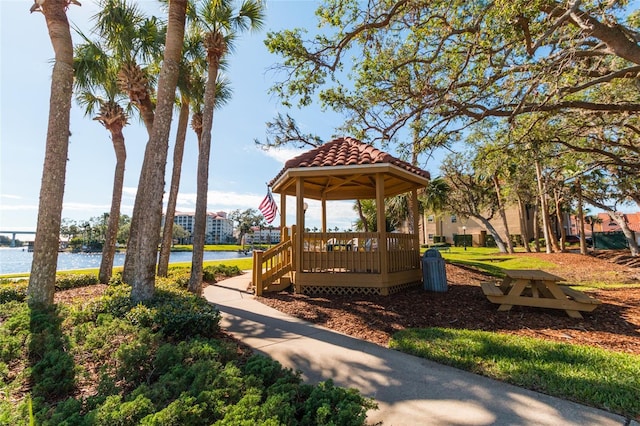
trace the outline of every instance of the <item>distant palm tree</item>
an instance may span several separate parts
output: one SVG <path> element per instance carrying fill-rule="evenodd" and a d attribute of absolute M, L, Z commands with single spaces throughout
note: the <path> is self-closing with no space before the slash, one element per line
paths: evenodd
<path fill-rule="evenodd" d="M 96 43 L 90 41 L 85 38 L 87 42 L 76 47 L 74 62 L 76 90 L 80 91 L 76 96 L 77 102 L 85 108 L 85 114 L 89 115 L 98 112 L 94 119 L 98 121 L 109 131 L 116 157 L 111 206 L 108 216 L 107 228 L 103 247 L 99 277 L 100 282 L 107 283 L 111 279 L 117 239 L 125 171 L 126 153 L 125 139 L 122 130 L 128 123 L 128 114 L 119 103 L 123 97 L 119 92 L 115 77 L 118 71 L 118 63 Z"/>
<path fill-rule="evenodd" d="M 232 47 L 234 39 L 243 31 L 260 29 L 264 20 L 264 4 L 260 1 L 246 0 L 241 4 L 239 9 L 234 9 L 233 4 L 230 0 L 221 0 L 217 2 L 202 1 L 190 10 L 194 11 L 190 17 L 195 29 L 203 34 L 204 45 L 207 52 L 207 81 L 205 89 L 202 116 L 202 136 L 199 148 L 197 175 L 197 193 L 195 217 L 193 233 L 193 250 L 191 274 L 188 290 L 199 295 L 202 290 L 203 251 L 206 231 L 207 204 L 211 135 L 213 124 L 213 114 L 216 101 L 216 92 L 219 71 L 225 55 Z"/>
<path fill-rule="evenodd" d="M 450 188 L 445 180 L 441 177 L 436 177 L 430 181 L 426 189 L 419 198 L 425 212 L 431 212 L 437 216 L 442 214 L 446 208 L 446 202 Z M 442 233 L 442 228 L 439 232 Z"/>
<path fill-rule="evenodd" d="M 54 298 L 61 219 L 66 173 L 66 167 L 70 132 L 69 128 L 73 81 L 73 44 L 66 12 L 70 2 L 69 0 L 51 0 L 44 2 L 35 2 L 30 11 L 41 11 L 45 18 L 51 43 L 55 53 L 51 81 L 51 89 L 49 101 L 49 113 L 44 163 L 41 183 L 37 224 L 32 265 L 28 288 L 28 302 L 30 306 L 49 306 L 53 304 Z"/>

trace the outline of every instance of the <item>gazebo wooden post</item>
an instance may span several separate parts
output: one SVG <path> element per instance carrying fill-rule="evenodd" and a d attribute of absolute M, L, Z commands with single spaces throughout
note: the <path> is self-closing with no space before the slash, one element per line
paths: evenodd
<path fill-rule="evenodd" d="M 414 188 L 411 193 L 411 205 L 410 207 L 412 212 L 413 222 L 414 247 L 414 249 L 418 253 L 420 252 L 419 225 L 419 212 L 418 193 L 417 188 Z"/>
<path fill-rule="evenodd" d="M 327 243 L 327 235 L 328 229 L 327 231 L 326 212 L 326 196 L 324 193 L 322 196 L 321 202 L 322 216 L 321 221 L 321 228 L 323 245 Z"/>
<path fill-rule="evenodd" d="M 282 243 L 285 239 L 287 234 L 286 228 L 287 226 L 286 223 L 286 193 L 285 195 L 284 193 L 280 195 L 280 236 L 281 236 L 280 240 Z"/>
<path fill-rule="evenodd" d="M 296 177 L 296 225 L 297 231 L 295 235 L 295 258 L 296 278 L 301 275 L 303 268 L 302 262 L 304 245 L 305 220 L 304 201 L 304 182 L 302 177 Z M 296 292 L 302 292 L 302 287 L 298 284 L 299 280 L 295 278 L 296 288 Z"/>
<path fill-rule="evenodd" d="M 376 173 L 376 201 L 377 223 L 377 229 L 379 237 L 378 244 L 378 248 L 380 259 L 380 268 L 381 278 L 383 283 L 388 281 L 389 266 L 388 263 L 388 251 L 386 225 L 385 204 L 385 194 L 384 175 L 381 173 Z M 388 288 L 381 288 L 381 295 L 388 295 Z"/>
<path fill-rule="evenodd" d="M 322 207 L 322 225 L 321 223 L 322 228 L 322 232 L 325 233 L 327 232 L 326 210 L 326 196 L 323 194 L 321 201 Z"/>

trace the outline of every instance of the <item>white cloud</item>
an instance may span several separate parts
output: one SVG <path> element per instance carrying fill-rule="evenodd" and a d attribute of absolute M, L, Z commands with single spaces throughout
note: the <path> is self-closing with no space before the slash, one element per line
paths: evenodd
<path fill-rule="evenodd" d="M 305 150 L 294 148 L 273 148 L 268 150 L 264 150 L 260 149 L 263 154 L 279 162 L 284 165 L 285 162 L 305 152 Z"/>
<path fill-rule="evenodd" d="M 3 198 L 17 200 L 24 198 L 22 196 L 10 194 L 0 194 L 0 198 Z"/>
<path fill-rule="evenodd" d="M 38 205 L 34 204 L 28 205 L 30 204 L 13 205 L 9 205 L 3 204 L 1 205 L 0 206 L 0 211 L 9 211 L 30 210 L 36 210 L 38 209 Z"/>

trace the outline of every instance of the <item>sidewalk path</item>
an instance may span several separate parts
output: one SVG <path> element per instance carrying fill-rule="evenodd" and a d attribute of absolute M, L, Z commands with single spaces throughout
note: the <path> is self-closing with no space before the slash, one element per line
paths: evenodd
<path fill-rule="evenodd" d="M 302 371 L 304 380 L 314 383 L 331 378 L 337 386 L 358 388 L 363 395 L 375 398 L 379 408 L 368 413 L 368 424 L 382 422 L 383 426 L 418 425 L 619 425 L 640 426 L 637 422 L 607 412 L 524 389 L 416 357 L 347 336 L 287 315 L 256 301 L 246 290 L 251 279 L 250 272 L 204 288 L 204 296 L 222 311 L 221 327 L 258 352 L 277 360 L 285 367 Z"/>

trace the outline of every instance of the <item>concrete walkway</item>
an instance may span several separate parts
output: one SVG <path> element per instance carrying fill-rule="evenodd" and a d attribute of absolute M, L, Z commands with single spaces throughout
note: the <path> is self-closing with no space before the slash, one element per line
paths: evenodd
<path fill-rule="evenodd" d="M 221 327 L 254 349 L 278 361 L 286 367 L 301 371 L 305 380 L 314 383 L 331 378 L 337 386 L 358 389 L 363 395 L 372 397 L 377 401 L 379 408 L 368 413 L 368 423 L 394 426 L 405 425 L 617 425 L 640 426 L 637 422 L 607 412 L 520 388 L 467 372 L 446 366 L 350 337 L 284 314 L 255 300 L 252 294 L 246 291 L 250 281 L 250 272 L 205 288 L 204 295 L 222 311 Z"/>

